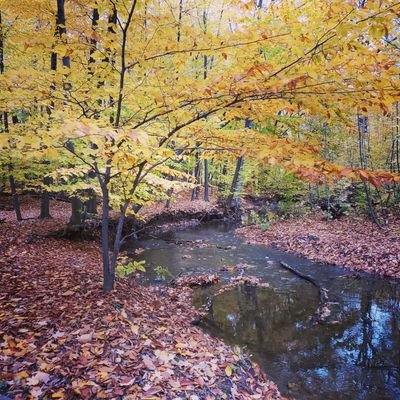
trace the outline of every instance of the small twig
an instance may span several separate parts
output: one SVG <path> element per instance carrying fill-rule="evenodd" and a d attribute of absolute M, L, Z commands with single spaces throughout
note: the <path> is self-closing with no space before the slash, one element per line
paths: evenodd
<path fill-rule="evenodd" d="M 206 213 L 205 212 L 199 221 L 200 224 L 206 216 L 207 216 L 209 212 L 207 210 Z"/>
<path fill-rule="evenodd" d="M 137 236 L 136 235 L 146 229 L 144 228 L 146 227 L 144 227 L 140 229 L 130 233 L 131 234 L 124 235 L 126 236 L 122 237 L 121 241 L 121 245 L 129 238 L 133 236 Z"/>

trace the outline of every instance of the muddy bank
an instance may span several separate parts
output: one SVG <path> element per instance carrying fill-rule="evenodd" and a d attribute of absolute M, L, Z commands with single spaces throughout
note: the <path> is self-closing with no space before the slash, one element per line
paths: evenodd
<path fill-rule="evenodd" d="M 191 191 L 178 193 L 167 209 L 165 201 L 156 203 L 150 206 L 143 207 L 139 212 L 136 220 L 129 222 L 133 225 L 127 227 L 127 230 L 142 229 L 141 234 L 179 230 L 198 225 L 205 222 L 228 219 L 239 218 L 232 210 L 227 209 L 221 201 L 215 196 L 211 196 L 210 201 L 199 200 L 191 201 Z"/>
<path fill-rule="evenodd" d="M 235 217 L 229 212 L 221 207 L 218 207 L 202 211 L 196 211 L 186 210 L 167 212 L 155 215 L 150 219 L 143 222 L 141 236 L 145 235 L 149 233 L 153 233 L 180 230 L 196 226 L 202 223 L 213 221 L 232 219 Z M 132 229 L 140 229 L 137 224 Z"/>
<path fill-rule="evenodd" d="M 237 229 L 236 233 L 251 243 L 266 244 L 293 253 L 302 255 L 317 262 L 342 266 L 355 271 L 364 271 L 398 279 L 400 278 L 400 218 L 392 218 L 388 225 L 380 229 L 364 217 L 345 217 L 331 221 L 327 220 L 320 214 L 314 214 L 303 218 L 278 221 L 265 230 L 255 226 L 250 226 Z"/>

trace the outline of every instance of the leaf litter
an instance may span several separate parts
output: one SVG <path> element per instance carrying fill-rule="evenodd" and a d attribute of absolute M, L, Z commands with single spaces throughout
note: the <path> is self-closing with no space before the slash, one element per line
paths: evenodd
<path fill-rule="evenodd" d="M 4 212 L 7 222 L 0 225 L 0 271 L 2 290 L 0 296 L 0 392 L 16 399 L 167 399 L 238 399 L 281 399 L 276 385 L 267 379 L 257 365 L 252 363 L 246 355 L 232 349 L 219 340 L 211 337 L 189 323 L 198 313 L 191 305 L 190 288 L 142 287 L 133 279 L 117 280 L 116 290 L 106 295 L 101 292 L 101 258 L 98 244 L 94 242 L 82 242 L 51 238 L 34 241 L 25 240 L 31 235 L 43 236 L 66 222 L 68 210 L 64 205 L 53 208 L 53 219 L 42 221 L 34 219 L 16 223 L 9 212 Z"/>

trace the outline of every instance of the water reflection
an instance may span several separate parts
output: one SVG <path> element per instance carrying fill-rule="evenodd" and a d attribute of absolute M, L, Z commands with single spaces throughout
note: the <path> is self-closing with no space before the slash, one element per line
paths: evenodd
<path fill-rule="evenodd" d="M 167 242 L 160 240 L 151 240 L 137 244 L 148 249 L 139 256 L 147 261 L 149 282 L 155 278 L 151 268 L 157 265 L 167 266 L 174 276 L 182 272 L 214 272 L 224 266 L 245 263 L 255 266 L 246 272 L 262 279 L 270 284 L 270 288 L 239 287 L 216 297 L 208 317 L 204 322 L 204 328 L 228 342 L 246 347 L 284 394 L 297 399 L 400 399 L 399 369 L 400 365 L 400 301 L 399 285 L 392 282 L 363 276 L 359 279 L 353 279 L 352 274 L 339 268 L 321 266 L 300 258 L 260 246 L 247 245 L 233 236 L 226 225 L 220 224 L 201 227 L 170 235 Z M 315 287 L 279 267 L 279 260 L 283 260 L 312 277 L 329 289 L 329 300 L 335 303 L 331 307 L 332 314 L 325 325 L 313 325 L 311 318 L 318 306 L 318 294 Z M 195 292 L 194 303 L 200 306 L 215 289 L 210 288 Z M 170 239 L 179 241 L 190 240 L 195 242 L 178 245 L 171 243 Z M 223 278 L 228 279 L 232 274 L 223 271 Z"/>
<path fill-rule="evenodd" d="M 204 325 L 209 331 L 231 343 L 245 345 L 285 394 L 292 394 L 299 399 L 393 399 L 400 398 L 400 386 L 398 369 L 400 365 L 399 350 L 399 309 L 397 293 L 392 286 L 363 280 L 357 286 L 343 287 L 344 302 L 333 309 L 333 317 L 328 325 L 312 325 L 310 318 L 318 304 L 316 296 L 303 290 L 297 290 L 293 293 L 280 293 L 272 289 L 260 289 L 241 287 L 215 298 L 212 310 Z"/>

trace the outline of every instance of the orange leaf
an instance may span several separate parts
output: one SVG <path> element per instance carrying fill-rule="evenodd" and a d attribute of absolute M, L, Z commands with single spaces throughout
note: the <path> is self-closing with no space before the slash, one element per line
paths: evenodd
<path fill-rule="evenodd" d="M 339 175 L 342 177 L 349 175 L 349 174 L 354 171 L 350 168 L 346 168 L 342 170 Z"/>
<path fill-rule="evenodd" d="M 369 174 L 364 170 L 360 170 L 358 171 L 361 179 L 365 181 L 366 180 L 368 180 L 369 176 Z"/>

